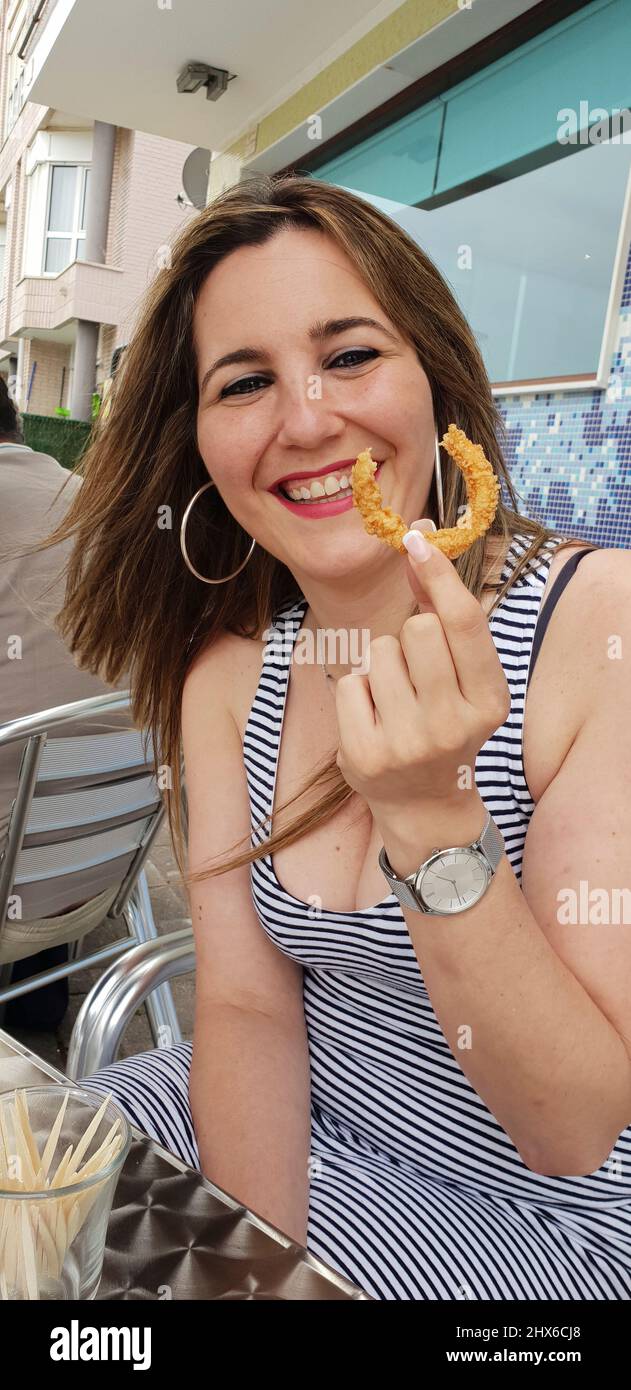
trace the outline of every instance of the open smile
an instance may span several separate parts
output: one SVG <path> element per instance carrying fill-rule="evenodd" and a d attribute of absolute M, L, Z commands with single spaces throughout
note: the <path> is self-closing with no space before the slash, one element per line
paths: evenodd
<path fill-rule="evenodd" d="M 302 515 L 309 520 L 338 514 L 354 506 L 352 490 L 345 489 L 340 497 L 334 494 L 323 499 L 314 499 L 297 502 L 289 498 L 279 489 L 275 489 L 272 494 L 286 507 L 294 514 Z M 374 476 L 375 480 L 379 479 L 383 464 L 379 463 Z"/>

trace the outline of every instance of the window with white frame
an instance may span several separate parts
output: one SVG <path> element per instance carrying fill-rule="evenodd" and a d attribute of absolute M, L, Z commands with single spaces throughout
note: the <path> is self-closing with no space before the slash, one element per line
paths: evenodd
<path fill-rule="evenodd" d="M 88 184 L 90 171 L 89 166 L 52 163 L 49 170 L 47 209 L 42 273 L 57 274 L 74 261 L 85 258 L 86 212 Z"/>
<path fill-rule="evenodd" d="M 13 38 L 13 45 L 7 56 L 6 77 L 6 93 L 5 136 L 9 134 L 15 123 L 25 103 L 24 78 L 25 63 L 18 55 L 16 42 Z"/>
<path fill-rule="evenodd" d="M 8 92 L 7 107 L 7 133 L 11 130 L 21 110 L 24 103 L 24 95 L 23 91 L 24 81 L 24 69 L 23 64 L 20 64 L 17 74 L 11 84 Z"/>

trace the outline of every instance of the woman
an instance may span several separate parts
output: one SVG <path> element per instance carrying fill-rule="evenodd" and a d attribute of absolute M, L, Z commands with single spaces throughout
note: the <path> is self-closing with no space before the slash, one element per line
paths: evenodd
<path fill-rule="evenodd" d="M 601 909 L 628 876 L 631 738 L 623 664 L 614 653 L 631 640 L 629 555 L 622 551 L 581 547 L 520 514 L 498 441 L 501 425 L 476 342 L 445 282 L 419 247 L 382 213 L 345 191 L 305 177 L 262 177 L 231 188 L 185 227 L 151 289 L 123 365 L 106 427 L 84 456 L 84 483 L 65 525 L 77 535 L 60 627 L 78 659 L 112 683 L 129 662 L 136 723 L 152 729 L 160 763 L 172 769 L 169 816 L 181 870 L 180 733 L 186 772 L 190 901 L 197 953 L 194 1045 L 154 1051 L 116 1064 L 83 1083 L 112 1092 L 137 1124 L 378 1299 L 618 1299 L 631 1294 L 631 1036 L 628 1023 L 630 930 Z M 385 504 L 422 529 L 453 525 L 467 502 L 462 476 L 437 443 L 452 421 L 484 449 L 506 493 L 488 532 L 453 563 L 430 545 L 428 558 L 402 557 L 366 531 L 352 501 L 332 509 L 320 498 L 345 488 L 356 454 L 371 445 Z M 399 881 L 451 846 L 464 846 L 465 870 L 448 856 L 435 863 L 427 900 L 402 906 Z M 539 654 L 533 643 L 535 622 L 560 599 L 560 576 L 571 578 Z M 602 904 L 584 922 L 575 900 L 583 879 Z M 484 830 L 492 867 L 472 846 Z M 304 474 L 323 481 L 307 494 Z"/>

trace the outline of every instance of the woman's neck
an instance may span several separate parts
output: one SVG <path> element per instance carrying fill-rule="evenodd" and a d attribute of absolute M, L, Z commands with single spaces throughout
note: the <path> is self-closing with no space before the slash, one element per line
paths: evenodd
<path fill-rule="evenodd" d="M 386 585 L 371 586 L 368 593 L 344 593 L 343 589 L 333 590 L 301 583 L 308 605 L 304 615 L 302 631 L 311 634 L 315 657 L 334 681 L 353 670 L 366 674 L 368 662 L 368 647 L 371 640 L 382 635 L 398 635 L 406 619 L 421 610 L 404 575 L 396 577 L 404 578 L 404 585 L 398 584 L 396 590 L 387 590 Z M 480 600 L 486 613 L 492 604 L 496 585 L 504 564 L 505 550 L 500 537 L 490 537 L 485 556 L 485 586 Z"/>
<path fill-rule="evenodd" d="M 316 660 L 324 666 L 327 674 L 335 680 L 354 670 L 366 675 L 368 664 L 368 650 L 371 640 L 382 635 L 398 635 L 405 621 L 419 609 L 411 591 L 398 603 L 392 603 L 387 607 L 376 602 L 370 609 L 370 621 L 366 619 L 366 607 L 357 613 L 355 621 L 349 620 L 348 608 L 344 607 L 344 621 L 338 621 L 338 610 L 334 604 L 324 618 L 316 615 L 309 604 L 305 613 L 302 628 L 312 635 Z"/>

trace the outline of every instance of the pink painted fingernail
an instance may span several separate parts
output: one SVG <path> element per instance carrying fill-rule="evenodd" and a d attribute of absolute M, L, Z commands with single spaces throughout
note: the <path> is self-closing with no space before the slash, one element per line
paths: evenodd
<path fill-rule="evenodd" d="M 422 532 L 412 530 L 405 533 L 402 539 L 405 547 L 412 558 L 418 561 L 425 561 L 429 559 L 431 554 L 432 548 L 423 536 Z"/>

